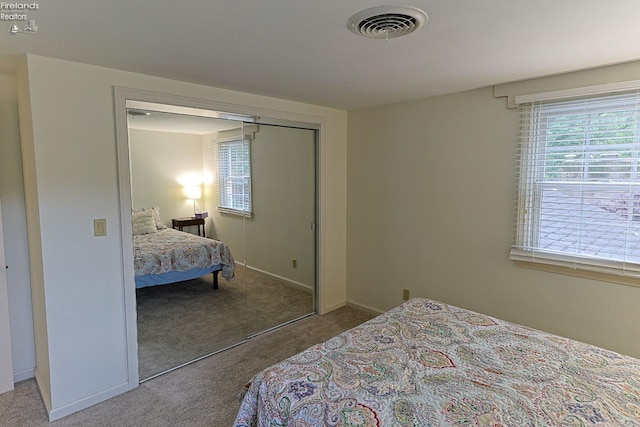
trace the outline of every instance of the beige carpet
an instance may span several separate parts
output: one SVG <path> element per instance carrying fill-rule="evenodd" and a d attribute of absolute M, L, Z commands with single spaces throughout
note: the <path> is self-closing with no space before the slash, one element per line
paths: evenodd
<path fill-rule="evenodd" d="M 236 344 L 255 334 L 314 312 L 312 290 L 291 285 L 267 275 L 239 266 L 236 270 L 236 276 L 233 282 L 219 278 L 219 289 L 212 290 L 212 274 L 198 279 L 173 284 L 137 289 L 137 311 L 139 370 L 140 379 L 145 379 L 200 357 Z"/>
<path fill-rule="evenodd" d="M 369 319 L 370 315 L 348 307 L 344 307 L 323 316 L 314 315 L 279 329 L 259 336 L 246 343 L 148 381 L 131 391 L 52 423 L 47 422 L 46 414 L 33 379 L 17 384 L 16 390 L 0 395 L 0 425 L 8 427 L 73 426 L 206 426 L 223 427 L 232 425 L 239 403 L 237 396 L 246 382 L 256 373 L 273 364 Z"/>

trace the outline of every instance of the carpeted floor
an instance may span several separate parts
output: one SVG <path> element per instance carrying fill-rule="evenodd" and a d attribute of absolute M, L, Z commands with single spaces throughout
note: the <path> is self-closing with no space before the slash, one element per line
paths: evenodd
<path fill-rule="evenodd" d="M 212 290 L 212 274 L 198 279 L 173 284 L 137 289 L 137 306 L 139 373 L 142 380 L 221 349 L 234 345 L 255 334 L 314 312 L 312 291 L 292 285 L 238 265 L 233 283 L 219 278 L 219 289 Z"/>
<path fill-rule="evenodd" d="M 27 426 L 31 427 L 128 426 L 174 426 L 193 427 L 208 426 L 219 427 L 232 426 L 239 404 L 237 396 L 246 382 L 255 374 L 267 367 L 371 318 L 369 314 L 345 306 L 323 316 L 314 315 L 279 329 L 258 336 L 245 343 L 148 381 L 133 390 L 49 424 L 34 381 L 29 380 L 16 384 L 16 390 L 0 395 L 0 425 L 8 427 Z"/>

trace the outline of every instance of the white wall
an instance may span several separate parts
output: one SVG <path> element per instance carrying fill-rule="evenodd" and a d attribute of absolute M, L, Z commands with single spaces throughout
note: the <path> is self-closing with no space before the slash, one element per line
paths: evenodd
<path fill-rule="evenodd" d="M 196 203 L 210 213 L 207 221 L 207 235 L 226 242 L 239 263 L 246 259 L 249 266 L 309 286 L 313 286 L 315 270 L 315 251 L 314 232 L 311 227 L 315 215 L 314 154 L 314 131 L 265 125 L 260 125 L 251 142 L 253 216 L 249 218 L 218 213 L 219 197 L 214 181 L 203 193 L 203 198 Z M 193 203 L 185 198 L 179 179 L 185 175 L 216 175 L 215 155 L 212 148 L 215 135 L 202 136 L 190 134 L 129 129 L 129 138 L 133 207 L 159 206 L 163 222 L 171 228 L 171 218 L 193 216 Z M 297 267 L 293 268 L 291 259 L 296 259 Z"/>
<path fill-rule="evenodd" d="M 210 216 L 209 225 L 211 235 L 228 244 L 238 261 L 246 261 L 248 266 L 285 278 L 291 281 L 311 287 L 314 283 L 315 265 L 315 246 L 314 231 L 311 227 L 315 214 L 315 195 L 314 130 L 265 125 L 259 125 L 251 141 L 252 197 L 253 216 L 248 218 L 217 212 L 218 200 L 217 187 L 207 190 L 207 209 Z M 205 168 L 217 175 L 216 165 L 212 164 Z M 204 159 L 213 163 L 214 155 L 209 153 Z M 292 259 L 297 260 L 297 268 L 293 267 Z"/>
<path fill-rule="evenodd" d="M 3 221 L 6 263 L 9 267 L 6 271 L 8 283 L 9 307 L 11 327 L 11 342 L 14 376 L 15 382 L 33 377 L 35 365 L 35 351 L 33 335 L 33 325 L 26 225 L 23 176 L 22 174 L 16 81 L 14 76 L 0 75 L 0 196 L 3 206 Z"/>
<path fill-rule="evenodd" d="M 493 87 L 383 107 L 348 112 L 348 302 L 384 311 L 402 302 L 402 288 L 409 288 L 413 296 L 428 297 L 635 356 L 640 358 L 640 287 L 633 287 L 520 268 L 508 260 L 515 214 L 515 176 L 518 110 L 507 109 L 506 98 L 494 98 Z M 612 79 L 616 76 L 614 68 L 608 71 Z"/>
<path fill-rule="evenodd" d="M 155 206 L 160 208 L 161 217 L 166 226 L 171 227 L 171 218 L 175 218 L 193 216 L 194 212 L 193 202 L 186 199 L 182 186 L 179 181 L 184 175 L 195 174 L 202 175 L 202 141 L 199 135 L 180 133 L 129 129 L 129 138 L 132 190 L 132 204 L 134 208 L 141 208 Z"/>
<path fill-rule="evenodd" d="M 312 122 L 319 119 L 323 130 L 320 145 L 321 192 L 320 279 L 321 283 L 320 310 L 325 311 L 344 304 L 346 279 L 346 113 L 342 111 L 207 87 L 43 57 L 27 55 L 27 68 L 20 71 L 19 88 L 25 183 L 33 291 L 38 366 L 36 376 L 51 418 L 55 419 L 119 393 L 135 385 L 128 383 L 124 316 L 122 250 L 114 110 L 114 85 L 250 107 L 245 112 L 278 111 L 282 119 Z M 107 219 L 107 237 L 93 237 L 93 221 L 96 217 Z"/>
<path fill-rule="evenodd" d="M 40 231 L 40 218 L 38 194 L 38 182 L 35 158 L 35 135 L 33 123 L 34 113 L 31 107 L 31 91 L 26 61 L 22 61 L 16 73 L 16 79 L 18 91 L 18 101 L 23 174 L 25 194 L 25 204 L 29 258 L 29 271 L 31 283 L 32 305 L 36 367 L 34 374 L 47 411 L 51 410 L 51 377 L 47 323 L 47 313 L 46 296 L 44 286 L 44 273 L 42 243 Z"/>
<path fill-rule="evenodd" d="M 260 125 L 251 145 L 252 165 L 252 191 L 254 211 L 253 217 L 247 221 L 246 229 L 247 247 L 247 264 L 299 283 L 312 286 L 314 278 L 314 232 L 311 227 L 315 215 L 314 158 L 314 131 L 264 125 Z M 293 268 L 292 259 L 297 260 L 297 267 Z"/>
<path fill-rule="evenodd" d="M 100 100 L 104 89 L 92 84 L 90 76 L 74 75 L 73 69 L 57 70 L 47 67 L 47 61 L 28 62 L 28 83 L 31 118 L 32 138 L 25 138 L 22 125 L 27 119 L 20 106 L 21 133 L 23 148 L 23 166 L 29 177 L 25 176 L 29 245 L 33 288 L 37 362 L 36 377 L 51 418 L 56 418 L 85 404 L 127 389 L 126 347 L 123 338 L 125 327 L 123 312 L 124 306 L 122 286 L 122 254 L 118 222 L 117 189 L 115 147 L 109 140 L 109 133 L 113 133 L 113 103 L 86 102 L 91 99 Z M 93 221 L 97 218 L 107 218 L 107 237 L 93 237 Z"/>

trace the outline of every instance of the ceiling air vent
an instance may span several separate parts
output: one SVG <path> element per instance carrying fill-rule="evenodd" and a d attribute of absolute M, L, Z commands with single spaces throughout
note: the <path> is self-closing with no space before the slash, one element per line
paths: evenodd
<path fill-rule="evenodd" d="M 428 19 L 426 13 L 419 9 L 413 7 L 388 5 L 389 6 L 380 6 L 367 9 L 355 14 L 348 20 L 347 25 L 350 31 L 361 36 L 374 39 L 388 39 L 400 37 L 416 31 L 424 25 Z"/>

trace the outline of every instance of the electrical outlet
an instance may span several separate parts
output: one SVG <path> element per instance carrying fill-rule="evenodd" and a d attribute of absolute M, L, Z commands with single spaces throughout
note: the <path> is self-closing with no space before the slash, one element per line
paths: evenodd
<path fill-rule="evenodd" d="M 293 268 L 297 268 L 297 261 L 298 260 L 294 259 L 293 258 L 292 263 Z"/>
<path fill-rule="evenodd" d="M 405 288 L 404 290 L 403 288 L 403 300 L 409 300 L 410 298 L 410 290 Z"/>

